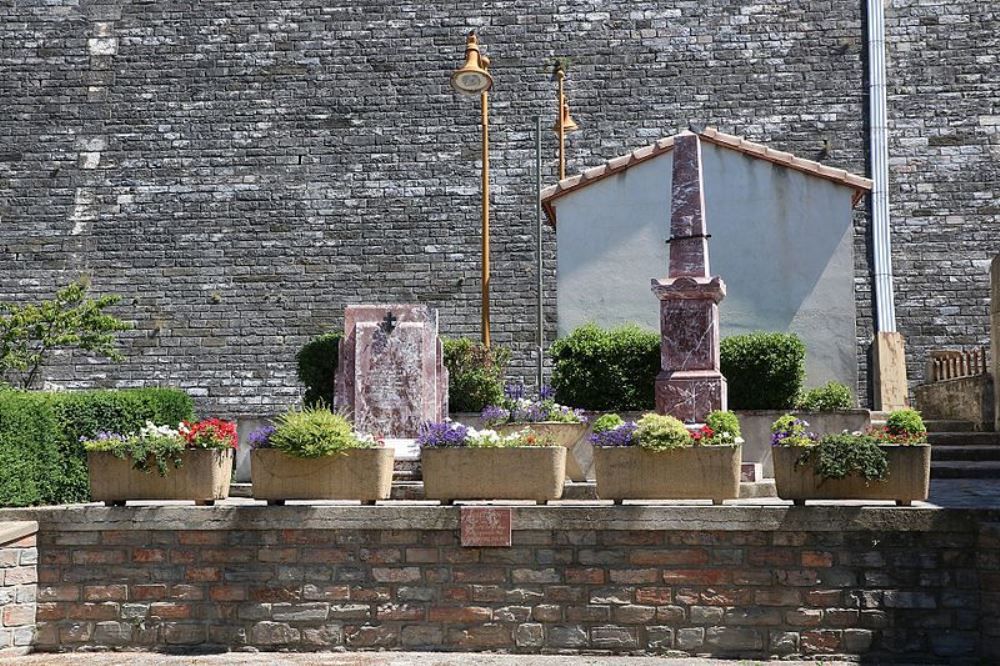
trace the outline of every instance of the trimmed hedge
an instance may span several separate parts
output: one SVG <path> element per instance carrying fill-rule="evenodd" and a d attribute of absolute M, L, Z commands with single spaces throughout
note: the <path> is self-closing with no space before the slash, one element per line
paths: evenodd
<path fill-rule="evenodd" d="M 344 334 L 340 332 L 328 332 L 311 339 L 296 353 L 297 376 L 307 389 L 303 399 L 306 406 L 317 406 L 321 404 L 333 409 L 335 390 L 335 376 L 339 361 L 339 343 Z"/>
<path fill-rule="evenodd" d="M 159 424 L 174 424 L 194 418 L 193 404 L 190 397 L 180 390 L 163 388 L 146 388 L 126 390 L 101 390 L 74 392 L 40 392 L 0 391 L 0 506 L 20 506 L 88 501 L 89 493 L 85 451 L 79 441 L 81 436 L 89 437 L 100 431 L 127 432 L 136 430 L 149 420 Z"/>
<path fill-rule="evenodd" d="M 449 412 L 479 412 L 486 406 L 499 404 L 504 396 L 504 382 L 507 368 L 511 355 L 507 348 L 496 346 L 487 348 L 480 343 L 467 338 L 443 339 L 444 364 L 449 374 Z"/>
<path fill-rule="evenodd" d="M 789 333 L 755 332 L 723 339 L 721 343 L 721 371 L 728 384 L 729 410 L 792 409 L 800 393 L 805 373 L 805 345 L 797 335 Z"/>
<path fill-rule="evenodd" d="M 660 335 L 632 324 L 612 329 L 603 329 L 593 324 L 586 324 L 574 330 L 570 335 L 555 341 L 550 350 L 553 361 L 552 383 L 557 402 L 574 407 L 597 411 L 635 411 L 653 409 L 655 380 L 660 368 Z"/>

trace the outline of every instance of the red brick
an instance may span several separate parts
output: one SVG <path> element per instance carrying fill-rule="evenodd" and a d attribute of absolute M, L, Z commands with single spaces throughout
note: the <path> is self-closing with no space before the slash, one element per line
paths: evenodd
<path fill-rule="evenodd" d="M 205 548 L 200 551 L 200 560 L 205 563 L 230 565 L 237 564 L 246 564 L 254 561 L 255 557 L 254 551 L 248 548 L 227 548 L 223 549 L 209 548 Z"/>
<path fill-rule="evenodd" d="M 258 550 L 258 561 L 265 563 L 292 563 L 297 560 L 299 552 L 297 548 L 280 548 L 266 547 Z"/>
<path fill-rule="evenodd" d="M 193 549 L 186 549 L 176 548 L 171 550 L 169 554 L 170 562 L 174 564 L 180 564 L 184 565 L 189 564 L 194 564 L 197 560 L 197 551 Z"/>
<path fill-rule="evenodd" d="M 64 565 L 72 563 L 72 555 L 71 551 L 63 549 L 57 550 L 41 550 L 39 553 L 39 565 Z"/>
<path fill-rule="evenodd" d="M 185 579 L 190 582 L 213 582 L 221 580 L 221 572 L 219 568 L 213 567 L 187 567 L 185 570 Z"/>
<path fill-rule="evenodd" d="M 502 567 L 480 566 L 469 566 L 465 567 L 454 567 L 452 571 L 452 577 L 454 582 L 459 583 L 501 583 L 505 581 L 506 577 L 506 570 Z"/>
<path fill-rule="evenodd" d="M 800 602 L 800 595 L 799 591 L 793 588 L 769 588 L 757 590 L 754 598 L 756 604 L 767 606 L 797 606 Z"/>
<path fill-rule="evenodd" d="M 721 589 L 708 588 L 700 593 L 700 602 L 707 606 L 749 606 L 753 605 L 753 591 L 748 589 L 733 588 Z"/>
<path fill-rule="evenodd" d="M 601 585 L 606 582 L 606 575 L 603 569 L 592 567 L 584 567 L 580 568 L 565 568 L 565 581 L 570 584 L 588 584 Z"/>
<path fill-rule="evenodd" d="M 127 586 L 122 584 L 114 585 L 86 585 L 83 589 L 83 599 L 87 601 L 125 601 L 127 598 Z"/>
<path fill-rule="evenodd" d="M 641 566 L 662 566 L 704 564 L 709 562 L 709 552 L 704 549 L 635 549 L 629 555 L 630 564 Z"/>
<path fill-rule="evenodd" d="M 66 614 L 65 609 L 66 604 L 55 602 L 39 602 L 36 607 L 36 619 L 39 621 L 54 621 L 64 619 Z"/>
<path fill-rule="evenodd" d="M 805 601 L 808 606 L 827 607 L 839 605 L 843 596 L 843 591 L 835 589 L 833 590 L 811 590 L 805 592 Z"/>
<path fill-rule="evenodd" d="M 455 564 L 466 564 L 479 562 L 481 557 L 481 553 L 479 549 L 473 548 L 464 548 L 460 550 L 454 549 L 446 549 L 442 555 L 442 561 L 446 563 Z"/>
<path fill-rule="evenodd" d="M 830 630 L 817 630 L 815 631 L 805 631 L 800 634 L 800 648 L 802 652 L 807 654 L 840 652 L 841 646 L 841 642 L 842 632 Z"/>
<path fill-rule="evenodd" d="M 640 530 L 636 531 L 632 530 L 624 531 L 613 530 L 601 533 L 602 544 L 607 545 L 642 546 L 657 545 L 663 543 L 663 532 L 648 530 Z"/>
<path fill-rule="evenodd" d="M 400 563 L 403 558 L 400 550 L 396 548 L 363 548 L 358 552 L 359 561 L 374 564 L 393 564 Z"/>
<path fill-rule="evenodd" d="M 350 593 L 350 600 L 355 601 L 370 601 L 375 602 L 388 600 L 390 597 L 390 590 L 386 587 L 366 587 L 356 586 L 351 588 Z"/>
<path fill-rule="evenodd" d="M 198 586 L 183 584 L 179 584 L 170 586 L 169 598 L 173 599 L 190 600 L 200 600 L 204 598 L 204 592 L 202 588 Z"/>
<path fill-rule="evenodd" d="M 81 595 L 80 587 L 73 585 L 40 585 L 37 591 L 38 600 L 43 601 L 76 601 L 80 599 Z"/>
<path fill-rule="evenodd" d="M 407 548 L 405 552 L 405 558 L 407 563 L 436 563 L 438 560 L 438 550 L 435 548 Z"/>
<path fill-rule="evenodd" d="M 183 531 L 178 533 L 178 543 L 182 545 L 221 545 L 225 543 L 226 534 L 222 531 L 207 530 L 201 531 Z"/>
<path fill-rule="evenodd" d="M 663 605 L 672 603 L 672 588 L 666 587 L 642 587 L 635 590 L 635 601 L 640 604 Z"/>
<path fill-rule="evenodd" d="M 167 589 L 165 584 L 138 584 L 132 586 L 131 591 L 132 600 L 138 601 L 153 600 L 159 600 L 165 598 Z"/>
<path fill-rule="evenodd" d="M 118 609 L 119 607 L 117 603 L 108 602 L 106 603 L 84 603 L 75 605 L 70 613 L 74 620 L 112 620 L 118 618 Z"/>
<path fill-rule="evenodd" d="M 301 587 L 297 585 L 292 585 L 288 586 L 280 586 L 256 588 L 252 588 L 249 592 L 249 597 L 252 601 L 261 602 L 282 602 L 297 601 L 301 599 L 302 593 Z"/>
<path fill-rule="evenodd" d="M 73 563 L 79 565 L 91 565 L 120 564 L 126 561 L 125 550 L 105 549 L 101 550 L 75 550 L 72 555 Z"/>
<path fill-rule="evenodd" d="M 160 563 L 167 561 L 167 551 L 157 548 L 137 548 L 132 550 L 132 561 L 139 563 Z"/>
<path fill-rule="evenodd" d="M 409 605 L 403 604 L 382 604 L 377 607 L 376 618 L 380 621 L 416 621 L 423 620 L 424 616 L 424 610 L 422 606 Z"/>
<path fill-rule="evenodd" d="M 443 600 L 462 601 L 469 599 L 469 591 L 466 587 L 451 586 L 441 589 L 441 597 Z"/>
<path fill-rule="evenodd" d="M 789 548 L 753 548 L 748 551 L 747 558 L 748 563 L 754 566 L 794 566 L 799 558 L 796 550 Z"/>
<path fill-rule="evenodd" d="M 281 543 L 287 544 L 306 545 L 323 545 L 332 544 L 334 539 L 333 535 L 330 531 L 320 530 L 299 530 L 289 529 L 281 532 Z"/>
<path fill-rule="evenodd" d="M 823 551 L 803 551 L 801 555 L 801 562 L 802 566 L 807 567 L 823 568 L 832 567 L 834 558 L 832 553 Z"/>
<path fill-rule="evenodd" d="M 353 558 L 352 551 L 341 548 L 306 548 L 301 550 L 299 562 L 305 564 L 339 564 L 351 562 Z"/>
<path fill-rule="evenodd" d="M 698 585 L 718 585 L 730 582 L 731 578 L 731 571 L 724 569 L 667 569 L 663 571 L 663 581 L 667 583 L 676 583 Z"/>
<path fill-rule="evenodd" d="M 239 585 L 218 585 L 209 588 L 209 595 L 211 600 L 219 602 L 240 601 L 245 601 L 247 598 L 247 590 L 245 586 Z"/>
<path fill-rule="evenodd" d="M 457 624 L 468 624 L 485 622 L 489 622 L 492 618 L 492 613 L 491 609 L 483 607 L 467 606 L 446 607 L 438 606 L 429 608 L 426 619 L 430 622 L 437 622 Z"/>
<path fill-rule="evenodd" d="M 38 580 L 38 574 L 35 564 L 28 566 L 20 566 L 3 570 L 4 582 L 6 586 L 20 585 L 36 583 Z"/>
<path fill-rule="evenodd" d="M 150 605 L 149 615 L 153 617 L 158 617 L 162 619 L 189 619 L 192 615 L 192 609 L 190 604 L 182 604 L 170 602 L 156 602 Z"/>
<path fill-rule="evenodd" d="M 634 584 L 655 583 L 659 582 L 659 571 L 656 569 L 613 569 L 609 571 L 610 581 L 614 583 L 623 584 Z"/>

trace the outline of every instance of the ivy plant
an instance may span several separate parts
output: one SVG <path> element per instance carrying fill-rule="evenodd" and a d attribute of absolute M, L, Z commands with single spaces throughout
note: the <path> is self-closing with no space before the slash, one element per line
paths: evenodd
<path fill-rule="evenodd" d="M 845 478 L 852 474 L 857 474 L 869 482 L 884 480 L 888 473 L 888 461 L 886 453 L 875 438 L 867 435 L 843 434 L 823 436 L 818 445 L 806 448 L 796 461 L 796 467 L 811 465 L 818 476 L 824 479 L 836 480 Z"/>

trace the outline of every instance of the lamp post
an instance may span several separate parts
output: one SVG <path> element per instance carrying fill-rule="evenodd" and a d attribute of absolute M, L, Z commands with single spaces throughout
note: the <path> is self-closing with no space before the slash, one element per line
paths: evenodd
<path fill-rule="evenodd" d="M 479 94 L 481 103 L 482 149 L 482 277 L 481 281 L 482 297 L 482 344 L 488 348 L 491 344 L 489 291 L 490 285 L 490 246 L 489 223 L 490 204 L 489 183 L 489 140 L 488 93 L 494 81 L 488 71 L 489 59 L 481 53 L 476 33 L 472 30 L 467 37 L 464 65 L 451 75 L 451 86 L 460 93 L 471 96 Z"/>
<path fill-rule="evenodd" d="M 564 83 L 566 75 L 562 62 L 556 62 L 554 75 L 558 84 L 558 96 L 557 119 L 552 129 L 558 135 L 559 151 L 559 181 L 566 178 L 566 163 L 565 134 L 579 129 L 578 125 L 572 118 L 569 111 L 569 105 L 565 94 Z"/>

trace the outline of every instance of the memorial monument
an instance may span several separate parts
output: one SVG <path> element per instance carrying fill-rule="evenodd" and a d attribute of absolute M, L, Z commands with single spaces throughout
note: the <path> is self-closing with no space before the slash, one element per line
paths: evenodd
<path fill-rule="evenodd" d="M 437 311 L 425 306 L 408 304 L 391 305 L 355 305 L 347 307 L 345 313 L 345 334 L 340 344 L 335 389 L 335 407 L 352 419 L 357 430 L 383 437 L 397 449 L 397 456 L 411 448 L 421 422 L 445 420 L 448 414 L 448 375 L 443 363 L 443 350 L 438 334 Z"/>
<path fill-rule="evenodd" d="M 725 297 L 725 286 L 720 277 L 710 275 L 702 173 L 701 140 L 696 134 L 685 132 L 674 138 L 669 254 L 669 278 L 652 280 L 652 291 L 660 299 L 661 369 L 656 381 L 655 396 L 657 412 L 674 416 L 688 423 L 702 422 L 710 411 L 728 408 L 726 382 L 720 371 L 719 302 Z"/>

